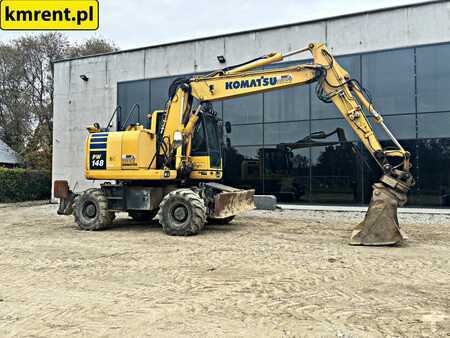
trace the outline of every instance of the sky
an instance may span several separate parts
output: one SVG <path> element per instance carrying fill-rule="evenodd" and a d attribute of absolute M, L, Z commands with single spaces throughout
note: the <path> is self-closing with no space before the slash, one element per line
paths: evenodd
<path fill-rule="evenodd" d="M 305 21 L 386 7 L 390 7 L 412 3 L 425 2 L 423 0 L 293 0 L 148 0 L 100 0 L 100 26 L 97 32 L 65 32 L 71 41 L 78 41 L 93 36 L 99 36 L 114 42 L 121 49 L 127 49 L 222 34 Z M 26 32 L 14 32 L 0 31 L 0 41 L 7 41 L 21 35 L 30 34 Z"/>

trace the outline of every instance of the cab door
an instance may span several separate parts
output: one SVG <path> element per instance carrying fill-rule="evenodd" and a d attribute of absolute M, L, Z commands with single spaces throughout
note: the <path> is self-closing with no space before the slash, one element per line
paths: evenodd
<path fill-rule="evenodd" d="M 222 165 L 220 144 L 217 127 L 217 120 L 213 115 L 207 114 L 201 114 L 194 131 L 192 139 L 191 154 L 191 159 L 194 167 L 190 177 L 193 179 L 211 179 L 216 180 L 222 178 Z"/>

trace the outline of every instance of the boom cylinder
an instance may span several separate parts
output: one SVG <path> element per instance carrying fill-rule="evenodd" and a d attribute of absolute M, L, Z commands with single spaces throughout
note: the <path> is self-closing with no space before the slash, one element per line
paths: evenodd
<path fill-rule="evenodd" d="M 400 151 L 405 152 L 405 151 L 398 141 L 389 129 L 385 124 L 383 119 L 381 115 L 377 112 L 373 106 L 366 98 L 363 94 L 359 87 L 354 86 L 353 88 L 354 88 L 353 92 L 361 103 L 367 110 L 370 113 L 374 116 L 376 123 L 380 125 L 392 141 Z"/>
<path fill-rule="evenodd" d="M 232 69 L 224 73 L 225 75 L 229 75 L 241 73 L 250 70 L 277 62 L 282 61 L 284 56 L 280 53 L 272 53 L 270 54 L 269 54 L 264 58 L 255 61 Z"/>

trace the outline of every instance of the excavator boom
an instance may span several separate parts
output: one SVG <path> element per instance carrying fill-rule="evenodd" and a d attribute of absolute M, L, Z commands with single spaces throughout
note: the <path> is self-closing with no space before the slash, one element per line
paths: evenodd
<path fill-rule="evenodd" d="M 316 94 L 321 101 L 334 104 L 377 163 L 383 174 L 379 183 L 375 184 L 372 199 L 364 221 L 353 230 L 350 243 L 356 245 L 392 245 L 402 242 L 405 238 L 397 220 L 397 208 L 405 204 L 407 191 L 415 184 L 410 171 L 410 154 L 400 144 L 385 124 L 382 117 L 366 97 L 364 90 L 357 80 L 351 78 L 347 71 L 339 64 L 322 43 L 311 44 L 306 48 L 285 54 L 273 53 L 234 67 L 230 67 L 202 76 L 197 76 L 179 80 L 171 90 L 171 96 L 168 103 L 166 119 L 163 128 L 164 137 L 170 140 L 174 137 L 174 129 L 182 134 L 187 145 L 184 154 L 180 146 L 176 151 L 176 169 L 190 162 L 190 154 L 192 135 L 197 122 L 202 103 L 222 100 L 312 83 L 316 82 Z M 290 67 L 255 70 L 256 69 L 282 60 L 289 56 L 307 51 L 311 53 L 314 62 Z M 377 138 L 366 114 L 371 114 L 375 123 L 379 124 L 389 137 L 395 147 L 384 150 Z M 189 107 L 193 97 L 200 101 L 199 107 L 193 113 Z"/>

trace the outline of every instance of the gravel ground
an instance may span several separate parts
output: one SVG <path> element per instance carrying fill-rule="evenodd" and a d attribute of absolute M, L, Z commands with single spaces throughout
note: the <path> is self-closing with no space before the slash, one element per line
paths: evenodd
<path fill-rule="evenodd" d="M 400 222 L 411 238 L 406 245 L 399 247 L 355 247 L 346 245 L 352 228 L 364 218 L 361 212 L 270 211 L 253 211 L 237 218 L 227 226 L 209 226 L 201 235 L 193 237 L 172 237 L 164 235 L 156 221 L 151 224 L 133 222 L 121 213 L 110 229 L 98 232 L 86 232 L 78 230 L 71 217 L 57 216 L 55 205 L 0 205 L 0 336 L 31 336 L 35 337 L 66 336 L 200 336 L 355 337 L 450 337 L 450 217 L 446 215 L 426 215 L 400 214 Z"/>

